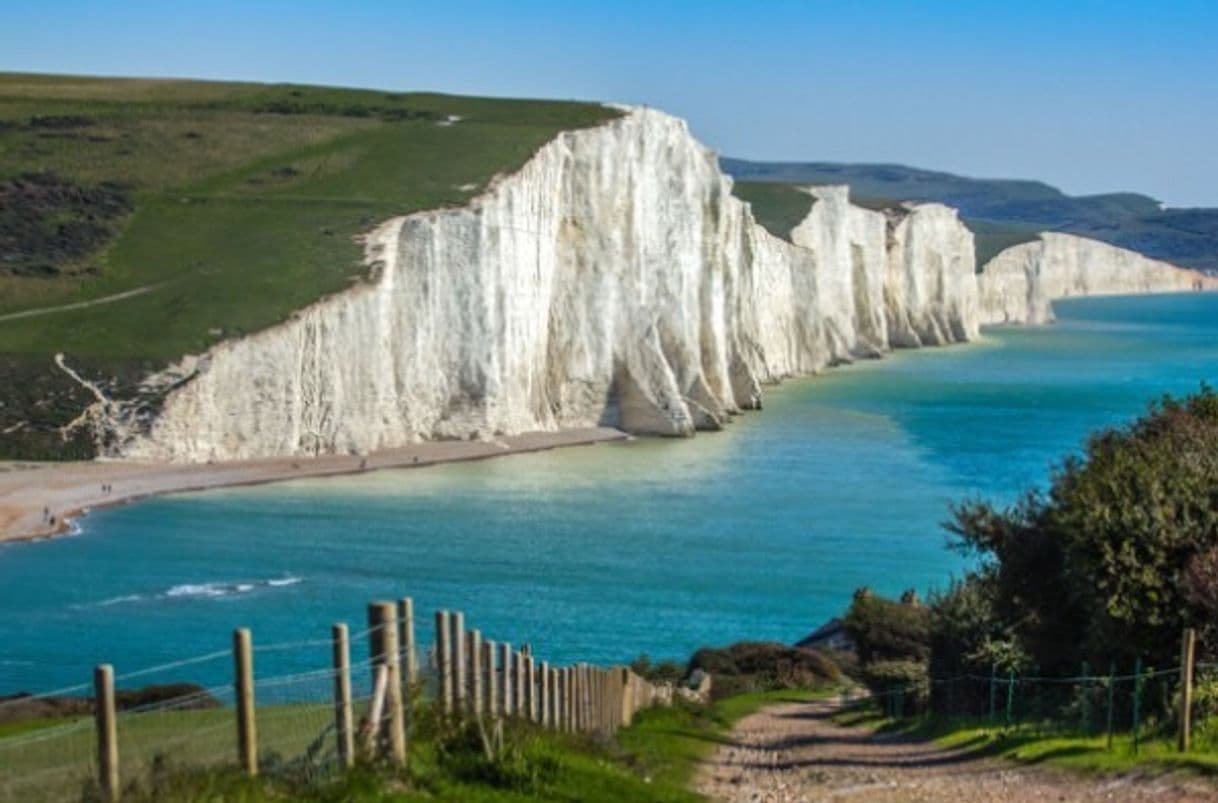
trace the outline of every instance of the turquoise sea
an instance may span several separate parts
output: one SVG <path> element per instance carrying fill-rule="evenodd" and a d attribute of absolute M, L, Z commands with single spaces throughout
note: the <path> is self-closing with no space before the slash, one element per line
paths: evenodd
<path fill-rule="evenodd" d="M 44 690 L 86 682 L 93 664 L 110 660 L 122 672 L 228 647 L 232 627 L 250 626 L 257 643 L 325 639 L 332 621 L 361 625 L 367 600 L 412 595 L 419 612 L 421 639 L 430 639 L 430 612 L 439 607 L 463 609 L 470 623 L 497 639 L 532 643 L 540 656 L 554 660 L 624 661 L 646 651 L 654 657 L 685 657 L 699 646 L 748 639 L 795 640 L 843 609 L 855 588 L 866 584 L 885 594 L 940 586 L 967 567 L 940 527 L 951 501 L 977 495 L 1010 501 L 1022 488 L 1045 483 L 1052 463 L 1079 447 L 1088 431 L 1135 415 L 1163 392 L 1183 393 L 1218 379 L 1218 294 L 1077 300 L 1058 305 L 1059 324 L 1042 328 L 989 330 L 977 345 L 906 352 L 769 389 L 765 411 L 742 416 L 725 431 L 682 441 L 641 440 L 437 467 L 167 497 L 94 513 L 82 521 L 78 537 L 0 547 L 0 693 Z M 260 676 L 324 667 L 324 647 L 269 652 L 258 656 Z M 223 659 L 138 680 L 225 682 L 229 665 Z"/>

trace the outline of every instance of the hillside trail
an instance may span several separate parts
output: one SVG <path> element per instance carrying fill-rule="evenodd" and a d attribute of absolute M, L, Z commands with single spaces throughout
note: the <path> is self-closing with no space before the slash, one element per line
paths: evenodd
<path fill-rule="evenodd" d="M 145 294 L 159 288 L 161 284 L 149 284 L 125 291 L 84 301 L 24 310 L 0 315 L 0 322 L 16 320 L 81 309 L 116 302 Z"/>
<path fill-rule="evenodd" d="M 945 749 L 932 743 L 876 734 L 872 728 L 837 725 L 831 718 L 841 707 L 836 700 L 774 704 L 742 720 L 696 775 L 695 789 L 715 801 L 738 803 L 794 803 L 798 801 L 832 801 L 839 803 L 1038 803 L 1061 801 L 1092 803 L 1097 801 L 1196 803 L 1218 800 L 1218 787 L 1197 778 L 1175 774 L 1157 777 L 1087 776 L 1047 768 L 1023 766 L 996 758 L 978 758 L 964 749 Z"/>

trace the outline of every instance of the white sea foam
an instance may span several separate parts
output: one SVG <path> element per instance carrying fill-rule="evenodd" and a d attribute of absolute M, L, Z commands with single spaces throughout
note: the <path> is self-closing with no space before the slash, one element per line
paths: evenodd
<path fill-rule="evenodd" d="M 289 587 L 303 582 L 303 578 L 296 576 L 281 577 L 248 581 L 220 581 L 180 584 L 154 595 L 133 594 L 117 596 L 85 605 L 75 605 L 74 608 L 103 607 L 161 599 L 197 599 L 220 598 L 243 594 L 265 589 Z"/>
<path fill-rule="evenodd" d="M 114 605 L 130 602 L 135 602 L 144 599 L 143 595 L 137 594 L 125 595 L 110 598 L 97 603 L 95 607 L 108 607 Z"/>
<path fill-rule="evenodd" d="M 301 577 L 290 576 L 286 577 L 246 581 L 225 582 L 221 581 L 196 584 L 183 584 L 172 587 L 161 596 L 165 598 L 216 598 L 243 594 L 265 588 L 276 588 L 294 585 L 304 581 Z"/>

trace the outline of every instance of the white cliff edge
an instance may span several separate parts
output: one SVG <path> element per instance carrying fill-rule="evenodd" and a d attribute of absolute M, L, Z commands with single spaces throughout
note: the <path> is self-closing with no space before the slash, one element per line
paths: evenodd
<path fill-rule="evenodd" d="M 894 348 L 962 342 L 976 337 L 981 322 L 1035 318 L 1032 299 L 1065 288 L 1047 280 L 1057 269 L 1028 268 L 1015 299 L 1027 298 L 1027 313 L 1006 304 L 1004 281 L 1017 286 L 1019 270 L 1000 266 L 977 287 L 972 236 L 949 207 L 925 203 L 886 214 L 851 206 L 844 187 L 809 189 L 816 202 L 786 242 L 756 224 L 748 205 L 733 196 L 714 154 L 691 137 L 684 122 L 652 110 L 634 109 L 601 127 L 559 134 L 516 173 L 498 179 L 466 208 L 418 213 L 387 221 L 366 238 L 367 259 L 378 264 L 374 280 L 304 308 L 280 325 L 187 359 L 166 377 L 185 376 L 149 421 L 110 421 L 105 442 L 110 456 L 171 461 L 226 460 L 319 453 L 364 453 L 428 439 L 473 438 L 601 424 L 643 434 L 682 435 L 720 427 L 740 410 L 761 407 L 761 385 Z M 1018 268 L 1048 261 L 1030 253 Z"/>
<path fill-rule="evenodd" d="M 1052 300 L 1078 296 L 1122 295 L 1181 292 L 1218 288 L 1218 278 L 1149 258 L 1135 252 L 1090 239 L 1061 233 L 1044 233 L 1039 241 L 1021 244 L 1002 251 L 986 264 L 978 279 L 982 324 L 1043 324 L 1053 320 Z"/>

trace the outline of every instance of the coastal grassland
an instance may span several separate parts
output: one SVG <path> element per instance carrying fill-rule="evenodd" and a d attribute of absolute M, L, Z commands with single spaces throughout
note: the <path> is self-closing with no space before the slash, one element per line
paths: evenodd
<path fill-rule="evenodd" d="M 264 778 L 253 782 L 215 764 L 236 756 L 231 709 L 159 712 L 125 720 L 119 727 L 123 763 L 143 769 L 143 779 L 130 784 L 123 800 L 343 801 L 564 801 L 579 800 L 593 803 L 628 800 L 644 803 L 686 803 L 701 799 L 688 789 L 699 762 L 726 739 L 734 722 L 768 704 L 812 699 L 832 692 L 823 690 L 759 692 L 730 697 L 708 706 L 682 704 L 641 712 L 635 723 L 612 739 L 555 734 L 518 723 L 508 728 L 506 756 L 495 762 L 486 761 L 474 731 L 443 731 L 422 712 L 411 742 L 409 769 L 403 773 L 384 767 L 363 767 L 339 777 L 319 777 L 273 758 L 272 752 L 287 756 L 303 749 L 317 729 L 299 727 L 303 720 L 316 727 L 333 713 L 329 705 L 281 706 L 259 709 L 259 738 L 264 747 Z M 47 765 L 47 755 L 18 756 L 5 767 L 17 777 Z M 77 745 L 60 753 L 86 755 L 92 746 L 92 731 L 88 720 L 78 720 Z M 66 772 L 61 779 L 79 789 L 84 778 Z M 37 727 L 45 728 L 63 721 L 42 721 Z"/>
<path fill-rule="evenodd" d="M 1014 246 L 1039 240 L 1039 235 L 1043 228 L 1034 225 L 981 219 L 961 218 L 965 225 L 974 235 L 976 262 L 976 268 L 978 272 L 992 259 L 1004 250 Z"/>
<path fill-rule="evenodd" d="M 792 230 L 806 217 L 815 202 L 813 197 L 796 185 L 770 182 L 736 181 L 733 185 L 733 195 L 750 204 L 756 221 L 773 235 L 790 242 Z"/>
<path fill-rule="evenodd" d="M 755 220 L 772 234 L 791 242 L 791 231 L 807 215 L 815 201 L 797 184 L 776 180 L 735 180 L 732 193 L 751 204 Z M 1038 240 L 1040 232 L 1047 228 L 1042 225 L 1012 221 L 978 218 L 961 214 L 961 221 L 974 234 L 976 265 L 978 271 L 1000 252 L 1015 245 Z M 903 201 L 889 196 L 865 194 L 852 185 L 850 201 L 853 205 L 873 211 L 886 212 L 899 211 Z M 864 188 L 874 188 L 869 184 L 863 184 Z"/>
<path fill-rule="evenodd" d="M 0 74 L 0 277 L 0 385 L 49 384 L 48 396 L 72 402 L 57 405 L 40 398 L 0 406 L 0 456 L 15 458 L 79 457 L 88 444 L 65 449 L 56 429 L 80 413 L 79 389 L 49 362 L 56 352 L 89 363 L 87 377 L 104 383 L 273 325 L 308 303 L 368 278 L 358 237 L 391 216 L 465 204 L 496 175 L 514 171 L 561 131 L 600 124 L 619 112 L 588 103 L 476 98 L 303 86 Z"/>

